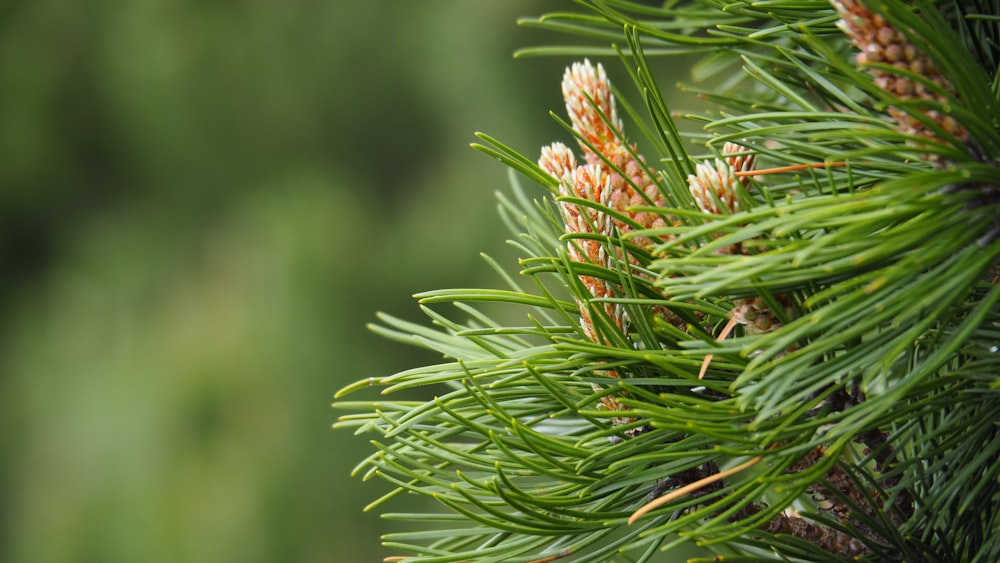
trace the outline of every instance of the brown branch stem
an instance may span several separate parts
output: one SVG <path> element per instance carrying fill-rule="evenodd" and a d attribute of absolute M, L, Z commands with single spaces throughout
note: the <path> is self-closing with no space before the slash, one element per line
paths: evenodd
<path fill-rule="evenodd" d="M 647 513 L 674 500 L 727 477 L 743 471 L 763 460 L 765 456 L 758 456 L 754 458 L 734 467 L 706 477 L 670 492 L 648 503 L 637 510 L 629 517 L 628 524 L 630 525 Z"/>
<path fill-rule="evenodd" d="M 817 169 L 839 167 L 847 166 L 848 162 L 834 162 L 830 163 L 816 163 L 795 165 L 757 170 L 735 171 L 735 176 L 739 178 L 753 176 L 805 170 L 808 169 Z"/>

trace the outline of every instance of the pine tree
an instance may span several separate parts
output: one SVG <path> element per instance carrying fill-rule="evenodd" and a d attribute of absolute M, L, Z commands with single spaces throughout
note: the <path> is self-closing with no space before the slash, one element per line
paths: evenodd
<path fill-rule="evenodd" d="M 485 134 L 475 148 L 508 164 L 512 188 L 499 205 L 521 257 L 516 275 L 489 258 L 504 289 L 450 289 L 417 295 L 430 327 L 382 315 L 376 332 L 442 353 L 445 362 L 357 382 L 337 397 L 377 385 L 384 399 L 336 402 L 351 411 L 335 425 L 374 435 L 375 452 L 359 465 L 356 473 L 392 482 L 398 489 L 370 506 L 379 508 L 398 493 L 430 496 L 441 509 L 431 514 L 384 514 L 386 518 L 432 522 L 422 530 L 389 534 L 383 542 L 406 562 L 658 561 L 675 544 L 694 542 L 730 561 L 1000 561 L 1000 439 L 1000 273 L 995 269 L 1000 251 L 1000 5 L 990 1 L 814 0 L 695 0 L 653 7 L 626 0 L 584 0 L 578 13 L 556 13 L 521 23 L 579 37 L 582 44 L 524 49 L 520 55 L 577 55 L 562 79 L 565 137 L 535 152 L 520 152 Z M 687 86 L 713 104 L 711 114 L 675 116 L 649 64 L 651 58 L 698 54 L 693 73 L 706 87 Z M 643 104 L 631 105 L 609 80 L 604 65 L 621 64 Z M 439 395 L 425 402 L 393 401 L 393 392 L 432 386 Z M 681 135 L 675 119 L 695 120 L 701 131 Z M 514 325 L 495 321 L 486 310 L 524 320 Z"/>

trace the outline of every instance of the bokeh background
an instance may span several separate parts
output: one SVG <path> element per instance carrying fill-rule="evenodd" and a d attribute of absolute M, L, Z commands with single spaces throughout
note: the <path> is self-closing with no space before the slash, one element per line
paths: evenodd
<path fill-rule="evenodd" d="M 516 18 L 567 6 L 567 2 L 528 0 L 485 2 L 365 0 L 206 1 L 12 0 L 0 4 L 0 405 L 0 560 L 15 562 L 284 562 L 379 561 L 386 555 L 377 538 L 390 527 L 362 507 L 388 489 L 348 477 L 351 468 L 371 451 L 366 439 L 332 429 L 332 393 L 355 379 L 394 372 L 438 358 L 378 338 L 364 328 L 379 309 L 414 321 L 421 316 L 409 296 L 420 290 L 496 283 L 478 252 L 507 256 L 492 192 L 506 188 L 506 169 L 467 146 L 483 130 L 528 153 L 554 139 L 569 140 L 546 112 L 561 109 L 558 84 L 567 59 L 512 59 L 515 48 L 561 39 L 514 25 Z"/>

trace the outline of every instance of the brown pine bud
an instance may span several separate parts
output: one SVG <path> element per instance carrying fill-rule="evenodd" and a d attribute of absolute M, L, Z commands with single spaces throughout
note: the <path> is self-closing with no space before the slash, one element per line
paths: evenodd
<path fill-rule="evenodd" d="M 696 174 L 688 176 L 689 189 L 697 204 L 703 212 L 718 215 L 730 215 L 742 210 L 742 206 L 738 198 L 736 189 L 737 179 L 731 165 L 716 158 L 711 165 L 707 163 L 699 163 L 696 168 Z"/>
<path fill-rule="evenodd" d="M 756 157 L 754 153 L 748 152 L 747 148 L 736 143 L 728 142 L 724 144 L 722 152 L 724 156 L 727 156 L 727 162 L 731 168 L 735 173 L 752 171 L 755 165 Z M 751 180 L 748 176 L 739 177 L 740 182 L 747 188 Z"/>
<path fill-rule="evenodd" d="M 858 0 L 833 0 L 832 4 L 842 19 L 838 25 L 861 51 L 856 58 L 857 64 L 861 66 L 877 63 L 891 66 L 922 77 L 942 91 L 955 96 L 955 89 L 933 61 L 882 16 L 874 12 Z M 869 68 L 868 72 L 874 77 L 877 86 L 900 100 L 932 102 L 948 105 L 949 96 L 942 95 L 922 82 L 901 73 L 893 72 L 884 68 Z M 888 112 L 900 132 L 908 136 L 939 142 L 939 136 L 935 129 L 899 107 L 889 107 Z M 963 142 L 969 142 L 970 133 L 952 117 L 936 109 L 922 111 L 925 116 L 947 133 Z M 937 161 L 937 157 L 928 154 L 928 160 Z"/>
<path fill-rule="evenodd" d="M 562 91 L 568 113 L 574 129 L 584 139 L 600 152 L 607 144 L 621 144 L 622 124 L 618 116 L 614 96 L 604 68 L 599 64 L 595 67 L 587 60 L 572 64 L 565 72 L 562 84 Z M 590 148 L 580 143 L 585 152 L 590 152 Z"/>
<path fill-rule="evenodd" d="M 542 148 L 541 155 L 538 163 L 541 168 L 553 177 L 561 182 L 568 181 L 577 167 L 576 159 L 573 153 L 566 145 L 557 142 Z"/>

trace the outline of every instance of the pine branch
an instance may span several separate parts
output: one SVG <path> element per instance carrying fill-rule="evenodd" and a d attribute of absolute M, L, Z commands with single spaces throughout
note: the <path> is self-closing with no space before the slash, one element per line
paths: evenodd
<path fill-rule="evenodd" d="M 991 561 L 1000 557 L 998 430 L 1000 347 L 1000 213 L 999 11 L 995 3 L 870 1 L 671 2 L 660 8 L 623 0 L 585 0 L 583 13 L 556 13 L 520 23 L 584 39 L 585 45 L 527 48 L 519 55 L 609 56 L 627 67 L 639 104 L 626 103 L 626 89 L 612 87 L 602 64 L 576 61 L 563 76 L 566 138 L 528 156 L 485 134 L 475 146 L 540 187 L 523 187 L 512 172 L 512 193 L 501 195 L 500 209 L 522 259 L 516 276 L 490 259 L 505 289 L 442 289 L 417 296 L 432 327 L 383 316 L 374 331 L 443 354 L 444 362 L 356 382 L 337 396 L 379 387 L 383 395 L 433 386 L 435 396 L 425 401 L 338 401 L 337 407 L 352 410 L 336 426 L 376 434 L 375 451 L 355 472 L 386 480 L 398 488 L 369 506 L 374 509 L 402 494 L 426 495 L 441 507 L 435 514 L 386 514 L 386 518 L 436 522 L 433 527 L 386 536 L 385 546 L 409 554 L 394 561 L 653 561 L 664 550 L 691 540 L 733 561 Z M 694 73 L 712 113 L 687 116 L 703 125 L 703 133 L 681 134 L 648 58 L 700 54 Z"/>

